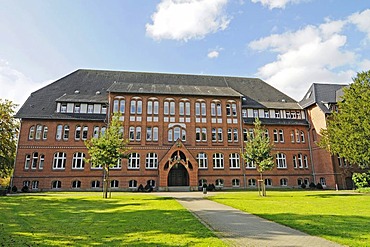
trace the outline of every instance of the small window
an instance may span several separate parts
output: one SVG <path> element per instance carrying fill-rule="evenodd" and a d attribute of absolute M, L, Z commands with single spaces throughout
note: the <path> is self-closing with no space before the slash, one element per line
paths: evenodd
<path fill-rule="evenodd" d="M 281 180 L 280 178 L 280 186 L 287 186 L 288 184 L 288 180 L 286 178 L 282 178 Z"/>
<path fill-rule="evenodd" d="M 215 186 L 218 187 L 223 187 L 224 185 L 224 180 L 222 179 L 217 179 L 215 182 Z"/>
<path fill-rule="evenodd" d="M 248 179 L 248 186 L 255 187 L 256 185 L 256 179 L 251 178 L 253 179 Z"/>
<path fill-rule="evenodd" d="M 29 132 L 29 137 L 28 137 L 31 141 L 34 137 L 35 133 L 35 126 L 31 126 Z"/>
<path fill-rule="evenodd" d="M 137 188 L 137 180 L 130 180 L 129 182 L 129 186 L 127 187 L 132 188 Z"/>
<path fill-rule="evenodd" d="M 235 187 L 240 187 L 240 180 L 238 179 L 232 179 L 232 186 Z"/>
<path fill-rule="evenodd" d="M 272 179 L 268 178 L 266 178 L 265 181 L 265 185 L 268 186 L 272 186 Z"/>
<path fill-rule="evenodd" d="M 91 182 L 91 188 L 99 188 L 100 186 L 100 181 L 96 180 L 95 180 Z"/>
<path fill-rule="evenodd" d="M 58 181 L 53 181 L 52 184 L 52 189 L 60 189 L 61 187 L 61 181 L 57 180 Z"/>
<path fill-rule="evenodd" d="M 204 184 L 208 185 L 207 184 L 207 180 L 205 179 L 200 179 L 198 182 L 198 186 L 201 187 L 203 187 Z"/>
<path fill-rule="evenodd" d="M 81 187 L 81 181 L 77 180 L 76 180 L 72 182 L 72 187 L 73 189 L 77 189 Z"/>
<path fill-rule="evenodd" d="M 197 157 L 198 165 L 200 169 L 207 169 L 208 167 L 208 165 L 207 154 L 202 152 L 203 153 L 198 153 Z"/>
<path fill-rule="evenodd" d="M 111 180 L 111 186 L 109 187 L 114 188 L 118 188 L 119 186 L 119 181 L 117 180 Z"/>

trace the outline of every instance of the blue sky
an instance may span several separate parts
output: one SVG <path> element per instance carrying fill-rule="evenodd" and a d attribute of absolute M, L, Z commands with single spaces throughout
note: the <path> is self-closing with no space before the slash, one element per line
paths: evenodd
<path fill-rule="evenodd" d="M 0 0 L 0 98 L 9 99 L 18 104 L 22 104 L 33 91 L 80 68 L 134 71 L 140 71 L 256 77 L 260 78 L 297 100 L 301 99 L 312 82 L 349 83 L 357 71 L 370 70 L 370 1 L 364 0 L 170 0 L 144 1 L 133 0 L 117 1 L 77 0 L 72 1 L 16 0 Z"/>

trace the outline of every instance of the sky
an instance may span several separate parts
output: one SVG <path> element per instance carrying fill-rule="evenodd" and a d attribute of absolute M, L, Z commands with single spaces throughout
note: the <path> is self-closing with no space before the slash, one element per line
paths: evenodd
<path fill-rule="evenodd" d="M 78 69 L 91 69 L 229 76 L 260 78 L 296 100 L 300 101 L 312 83 L 350 83 L 357 73 L 370 69 L 370 0 L 150 0 L 67 0 L 63 1 L 27 0 L 0 0 L 0 99 L 8 99 L 21 106 L 31 93 L 54 81 L 67 75 Z"/>

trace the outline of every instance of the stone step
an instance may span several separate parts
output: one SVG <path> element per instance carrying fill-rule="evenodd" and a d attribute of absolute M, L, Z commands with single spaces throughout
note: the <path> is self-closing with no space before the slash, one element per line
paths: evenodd
<path fill-rule="evenodd" d="M 168 186 L 168 191 L 173 192 L 181 192 L 190 191 L 190 186 Z"/>

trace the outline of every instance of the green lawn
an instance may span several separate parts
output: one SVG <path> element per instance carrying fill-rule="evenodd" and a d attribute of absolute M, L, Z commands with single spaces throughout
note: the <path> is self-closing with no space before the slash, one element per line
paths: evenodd
<path fill-rule="evenodd" d="M 314 191 L 310 192 L 304 191 L 299 191 L 295 192 L 289 191 L 267 191 L 267 198 L 259 197 L 257 191 L 249 191 L 247 192 L 224 193 L 214 196 L 208 198 L 217 202 L 228 205 L 259 216 L 291 227 L 300 230 L 309 234 L 318 236 L 343 244 L 350 246 L 370 246 L 370 194 L 357 194 L 349 192 L 347 193 L 332 191 Z"/>
<path fill-rule="evenodd" d="M 225 244 L 195 218 L 175 200 L 147 195 L 135 195 L 128 193 L 113 193 L 113 199 L 101 199 L 101 193 L 68 193 L 50 194 L 46 193 L 37 195 L 33 194 L 14 196 L 0 197 L 0 246 L 115 246 L 225 246 Z"/>

